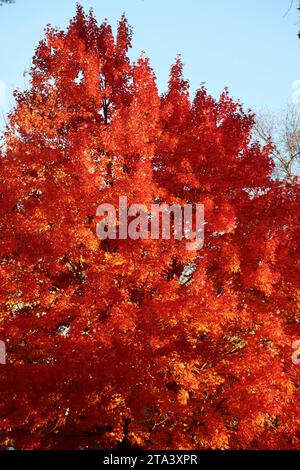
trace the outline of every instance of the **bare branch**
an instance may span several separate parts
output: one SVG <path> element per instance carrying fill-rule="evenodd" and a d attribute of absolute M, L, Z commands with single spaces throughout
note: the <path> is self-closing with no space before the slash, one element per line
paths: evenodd
<path fill-rule="evenodd" d="M 294 105 L 288 105 L 286 110 L 278 115 L 274 113 L 262 113 L 257 115 L 254 130 L 254 136 L 263 145 L 267 144 L 271 142 L 272 146 L 271 155 L 273 158 L 276 166 L 275 171 L 276 176 L 280 178 L 284 178 L 292 181 L 300 175 L 300 110 Z"/>
<path fill-rule="evenodd" d="M 283 16 L 283 18 L 285 18 L 291 9 L 293 5 L 293 0 L 291 0 L 289 8 L 287 10 Z"/>

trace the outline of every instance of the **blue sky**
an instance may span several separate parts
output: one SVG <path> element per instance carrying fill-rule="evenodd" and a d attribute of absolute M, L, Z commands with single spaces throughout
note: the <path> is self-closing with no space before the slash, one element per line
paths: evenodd
<path fill-rule="evenodd" d="M 166 89 L 170 66 L 177 54 L 181 53 L 185 67 L 185 75 L 190 81 L 192 92 L 199 87 L 201 82 L 205 82 L 209 92 L 216 97 L 226 85 L 234 97 L 241 99 L 245 106 L 258 110 L 270 109 L 277 111 L 292 99 L 292 82 L 300 79 L 300 41 L 297 37 L 297 32 L 300 27 L 296 0 L 288 14 L 284 16 L 290 5 L 291 0 L 83 0 L 81 4 L 88 9 L 92 6 L 99 21 L 106 17 L 115 29 L 119 18 L 124 11 L 134 31 L 133 48 L 130 54 L 133 59 L 137 58 L 142 50 L 146 52 L 155 71 L 160 92 Z M 0 105 L 0 113 L 6 113 L 13 104 L 12 92 L 16 87 L 25 88 L 26 80 L 23 76 L 24 70 L 29 69 L 34 50 L 43 35 L 43 30 L 47 23 L 64 28 L 75 12 L 76 0 L 16 0 L 14 4 L 3 5 L 0 9 L 0 80 L 6 84 L 6 102 Z"/>

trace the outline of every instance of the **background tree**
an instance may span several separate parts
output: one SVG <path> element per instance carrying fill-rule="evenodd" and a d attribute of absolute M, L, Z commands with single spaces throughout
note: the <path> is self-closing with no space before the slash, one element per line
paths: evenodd
<path fill-rule="evenodd" d="M 292 182 L 295 178 L 299 176 L 300 166 L 300 114 L 297 105 L 289 104 L 287 108 L 278 114 L 270 112 L 257 114 L 255 119 L 254 136 L 264 145 L 272 142 L 271 154 L 275 163 L 275 176 L 282 178 L 286 178 Z"/>
<path fill-rule="evenodd" d="M 2 6 L 4 4 L 10 4 L 15 3 L 15 0 L 0 0 L 0 6 Z"/>

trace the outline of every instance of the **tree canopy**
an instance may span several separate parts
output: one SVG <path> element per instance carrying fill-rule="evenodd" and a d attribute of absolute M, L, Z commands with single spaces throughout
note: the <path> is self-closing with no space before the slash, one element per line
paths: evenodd
<path fill-rule="evenodd" d="M 132 34 L 125 15 L 121 18 L 115 39 L 109 23 L 98 24 L 92 12 L 86 15 L 80 5 L 66 32 L 49 26 L 34 55 L 29 90 L 15 92 L 16 106 L 10 114 L 0 166 L 1 235 L 0 240 L 0 338 L 6 341 L 8 365 L 1 367 L 0 406 L 1 448 L 39 449 L 142 447 L 148 449 L 300 449 L 300 371 L 291 359 L 291 343 L 300 336 L 300 295 L 299 242 L 300 184 L 274 180 L 270 144 L 263 147 L 252 140 L 254 118 L 224 91 L 217 101 L 202 86 L 191 100 L 180 56 L 171 68 L 168 91 L 159 95 L 154 72 L 144 55 L 133 64 L 128 57 Z M 117 205 L 118 196 L 127 194 L 129 203 L 205 204 L 205 245 L 200 251 L 187 251 L 181 240 L 98 240 L 96 233 L 96 208 L 103 202 Z"/>

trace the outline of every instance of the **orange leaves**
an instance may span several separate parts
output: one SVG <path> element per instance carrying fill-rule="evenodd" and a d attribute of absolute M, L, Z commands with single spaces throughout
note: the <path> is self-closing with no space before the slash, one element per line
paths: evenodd
<path fill-rule="evenodd" d="M 120 21 L 116 42 L 107 21 L 100 25 L 80 7 L 66 32 L 49 28 L 35 55 L 31 72 L 31 89 L 16 94 L 16 109 L 11 113 L 1 165 L 0 304 L 0 340 L 7 339 L 7 359 L 9 364 L 48 365 L 44 370 L 14 373 L 10 378 L 4 368 L 0 401 L 7 404 L 7 417 L 0 436 L 1 448 L 13 443 L 18 448 L 64 448 L 66 436 L 75 436 L 68 444 L 71 448 L 126 445 L 146 447 L 204 449 L 253 448 L 300 447 L 297 431 L 300 423 L 299 373 L 291 361 L 290 344 L 300 332 L 299 213 L 300 190 L 297 183 L 290 187 L 271 179 L 269 149 L 250 144 L 253 118 L 225 92 L 215 101 L 202 86 L 192 102 L 180 58 L 171 69 L 168 92 L 159 97 L 154 72 L 144 55 L 133 65 L 127 55 L 132 35 L 125 16 Z M 129 204 L 205 204 L 205 237 L 203 249 L 187 252 L 182 241 L 171 239 L 97 239 L 95 211 L 101 202 L 118 206 L 120 195 L 127 195 Z"/>
<path fill-rule="evenodd" d="M 177 396 L 178 402 L 182 405 L 187 405 L 189 397 L 189 393 L 186 390 L 182 389 L 181 389 L 178 394 L 178 398 Z"/>
<path fill-rule="evenodd" d="M 255 283 L 266 295 L 270 295 L 272 293 L 274 284 L 277 283 L 280 278 L 280 275 L 272 270 L 268 264 L 263 262 L 261 262 L 257 270 L 256 275 Z"/>

